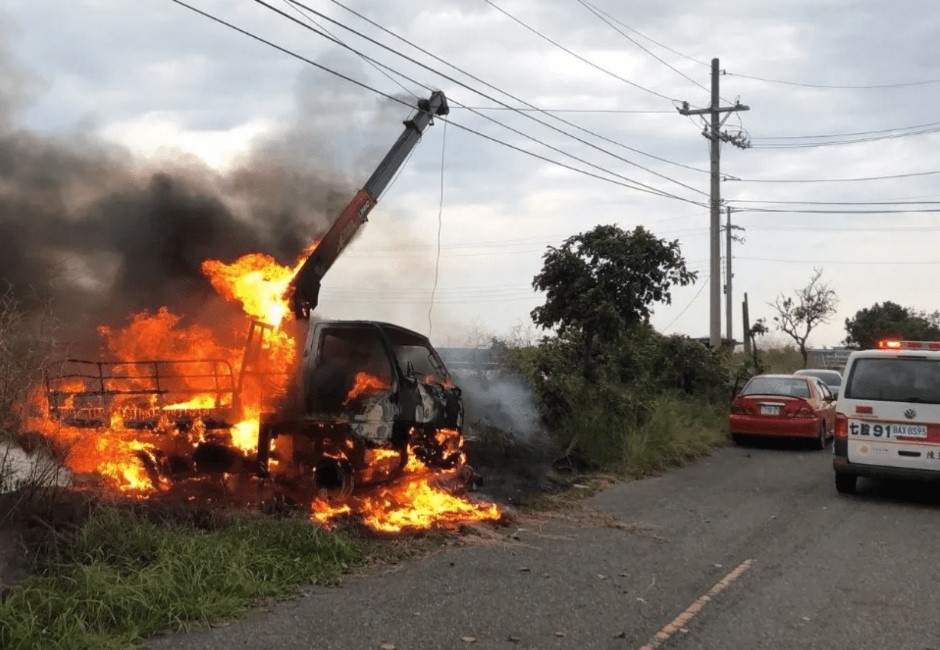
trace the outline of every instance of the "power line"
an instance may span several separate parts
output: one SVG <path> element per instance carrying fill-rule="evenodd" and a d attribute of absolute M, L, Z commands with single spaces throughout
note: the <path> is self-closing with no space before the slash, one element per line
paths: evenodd
<path fill-rule="evenodd" d="M 418 99 L 418 95 L 405 86 L 388 72 L 384 70 L 379 66 L 365 57 L 361 57 L 372 67 L 381 74 L 400 87 L 405 92 L 413 96 L 413 98 Z M 299 9 L 295 7 L 287 0 L 282 0 L 282 2 L 299 15 L 335 38 L 339 39 L 327 29 L 308 16 L 302 13 Z"/>
<path fill-rule="evenodd" d="M 923 124 L 877 130 L 857 132 L 827 134 L 813 135 L 799 135 L 777 136 L 752 137 L 753 140 L 801 139 L 832 138 L 889 133 L 899 131 L 904 131 L 929 127 L 935 127 L 940 125 L 940 122 L 933 122 Z"/>
<path fill-rule="evenodd" d="M 385 98 L 414 110 L 413 106 L 403 100 L 314 61 L 297 53 L 209 13 L 190 5 L 182 0 L 170 0 L 175 3 L 217 23 L 229 28 L 292 57 Z M 655 189 L 644 190 L 633 184 L 618 181 L 547 157 L 525 149 L 452 121 L 448 120 L 451 125 L 457 128 L 519 152 L 551 164 L 600 180 L 637 191 L 645 191 L 649 193 L 679 200 L 700 206 L 703 204 Z M 307 30 L 311 28 L 301 23 Z"/>
<path fill-rule="evenodd" d="M 532 248 L 517 249 L 516 246 L 539 245 L 549 246 L 558 243 L 559 239 L 566 240 L 572 235 L 568 234 L 558 238 L 536 239 L 528 239 L 503 242 L 496 240 L 480 242 L 471 242 L 459 244 L 442 244 L 441 249 L 452 250 L 470 249 L 476 251 L 480 249 L 512 249 L 493 254 L 502 255 L 514 255 L 522 253 L 539 252 L 545 248 L 530 249 Z M 357 249 L 349 249 L 344 255 L 352 256 L 356 254 L 369 255 L 386 252 L 391 253 L 409 251 L 422 251 L 436 247 L 432 244 L 413 244 L 406 246 L 372 247 Z M 660 237 L 701 233 L 707 231 L 707 227 L 686 228 L 659 232 L 653 232 L 648 225 L 644 227 L 652 233 Z M 466 254 L 456 253 L 447 253 L 451 256 L 466 256 Z M 473 256 L 481 255 L 475 252 L 468 255 Z"/>
<path fill-rule="evenodd" d="M 731 177 L 724 179 L 729 181 L 755 183 L 827 183 L 850 182 L 860 182 L 906 178 L 934 175 L 940 174 L 940 170 L 934 170 L 930 171 L 905 173 L 901 174 L 863 177 L 849 178 L 825 179 L 746 179 Z"/>
<path fill-rule="evenodd" d="M 518 24 L 551 44 L 588 65 L 622 82 L 666 100 L 677 104 L 679 100 L 667 96 L 629 80 L 592 62 L 530 26 L 521 20 L 500 7 L 490 0 L 482 0 L 486 3 Z"/>
<path fill-rule="evenodd" d="M 675 115 L 675 110 L 652 110 L 630 109 L 596 109 L 574 108 L 532 108 L 497 106 L 466 106 L 465 108 L 473 110 L 480 110 L 526 112 L 536 112 L 552 114 L 557 113 L 576 113 L 599 114 L 664 114 Z"/>
<path fill-rule="evenodd" d="M 435 298 L 438 286 L 441 251 L 442 217 L 444 198 L 444 182 L 446 139 L 446 131 L 447 123 L 445 120 L 444 127 L 444 131 L 442 139 L 440 183 L 440 194 L 439 211 L 437 217 L 438 228 L 437 229 L 437 247 L 434 274 L 434 281 L 430 296 L 430 301 L 428 311 L 428 337 L 430 338 L 433 329 L 432 316 L 432 312 Z"/>
<path fill-rule="evenodd" d="M 793 205 L 868 205 L 874 206 L 883 205 L 891 206 L 896 205 L 940 205 L 940 201 L 885 201 L 881 202 L 871 201 L 790 201 L 768 200 L 727 199 L 729 202 L 740 203 L 788 204 Z"/>
<path fill-rule="evenodd" d="M 678 200 L 705 208 L 703 203 L 657 190 L 653 191 L 641 189 L 635 185 L 619 181 L 551 159 L 531 151 L 526 150 L 510 143 L 505 142 L 476 130 L 453 122 L 452 120 L 447 120 L 450 124 L 460 129 L 530 156 L 593 178 L 638 191 L 644 191 L 648 193 Z M 180 0 L 172 0 L 176 3 Z"/>
<path fill-rule="evenodd" d="M 330 0 L 335 4 L 365 22 L 422 53 L 479 83 L 526 106 L 531 110 L 541 112 L 566 125 L 614 145 L 661 162 L 703 173 L 707 171 L 672 161 L 640 150 L 621 143 L 543 110 L 495 86 L 423 48 L 347 6 L 338 0 Z M 425 65 L 319 12 L 308 7 L 297 0 L 286 0 L 330 21 L 372 43 L 449 80 L 475 93 L 499 104 L 507 110 L 515 111 L 533 121 L 628 164 L 632 165 L 670 182 L 699 193 L 704 193 L 677 180 L 617 155 L 532 116 L 497 99 L 491 97 L 463 83 Z M 509 127 L 464 105 L 467 109 L 483 118 L 501 125 L 505 128 Z M 254 0 L 263 4 L 262 0 Z"/>
<path fill-rule="evenodd" d="M 688 60 L 703 66 L 710 67 L 710 63 L 696 59 L 656 40 L 628 25 L 610 14 L 602 11 L 595 6 L 594 8 L 601 12 L 609 19 L 626 29 L 636 34 L 660 47 Z"/>
<path fill-rule="evenodd" d="M 490 100 L 508 106 L 507 104 L 485 94 L 456 79 L 430 67 L 332 18 L 296 0 L 288 0 L 293 4 L 337 25 L 378 46 L 406 60 L 465 88 Z M 693 203 L 695 202 L 663 191 L 641 182 L 611 171 L 599 165 L 592 163 L 544 142 L 528 134 L 480 113 L 475 113 L 479 116 L 521 136 L 596 169 L 636 185 L 633 189 L 640 190 L 644 188 L 648 192 Z M 602 148 L 574 135 L 529 115 L 523 116 L 610 156 L 651 173 L 664 179 L 701 194 L 706 194 L 698 189 L 654 171 Z M 388 69 L 392 69 L 348 45 L 292 17 L 269 4 L 264 0 L 253 0 L 257 3 L 346 49 L 351 50 L 359 56 Z M 396 71 L 399 76 L 419 85 L 423 84 L 401 73 Z M 460 105 L 453 98 L 450 102 Z M 582 128 L 568 122 L 561 120 L 578 128 Z M 589 132 L 598 137 L 604 137 Z M 503 91 L 495 90 L 509 95 Z"/>
<path fill-rule="evenodd" d="M 851 214 L 855 215 L 872 214 L 899 214 L 936 213 L 940 213 L 940 209 L 912 209 L 890 210 L 822 210 L 802 209 L 750 208 L 737 208 L 735 212 L 785 213 L 808 214 Z"/>
<path fill-rule="evenodd" d="M 705 286 L 708 286 L 709 282 L 710 276 L 706 275 L 703 280 L 702 284 L 696 293 L 690 301 L 672 321 L 662 329 L 662 333 L 664 333 L 671 328 L 674 323 L 678 321 L 695 302 L 701 294 Z"/>
<path fill-rule="evenodd" d="M 855 228 L 835 227 L 827 227 L 815 225 L 803 226 L 760 226 L 748 225 L 747 230 L 778 232 L 782 231 L 807 232 L 833 232 L 841 234 L 854 233 L 881 232 L 901 233 L 906 232 L 933 232 L 940 231 L 940 226 L 896 226 L 874 227 Z"/>
<path fill-rule="evenodd" d="M 940 132 L 940 126 L 934 127 L 900 133 L 847 140 L 838 140 L 823 142 L 791 143 L 779 143 L 753 144 L 752 147 L 756 149 L 778 149 L 807 148 L 827 146 L 835 146 L 893 139 L 918 135 L 925 135 Z"/>
<path fill-rule="evenodd" d="M 765 82 L 804 87 L 823 89 L 887 89 L 919 86 L 940 83 L 940 79 L 929 79 L 911 82 L 904 82 L 884 84 L 858 85 L 833 85 L 799 82 L 769 78 L 753 75 L 730 72 L 726 71 L 726 75 Z"/>
<path fill-rule="evenodd" d="M 625 38 L 659 62 L 685 79 L 709 93 L 710 89 L 681 71 L 654 53 L 631 37 L 625 32 L 615 25 L 610 15 L 591 4 L 585 0 L 578 0 L 579 3 L 587 9 L 599 19 Z"/>
<path fill-rule="evenodd" d="M 892 266 L 915 265 L 931 265 L 940 264 L 940 260 L 908 261 L 910 260 L 898 261 L 884 261 L 875 259 L 857 260 L 833 260 L 829 259 L 823 260 L 789 259 L 775 258 L 753 257 L 734 256 L 734 259 L 768 262 L 781 263 L 820 264 L 851 265 L 883 265 Z"/>

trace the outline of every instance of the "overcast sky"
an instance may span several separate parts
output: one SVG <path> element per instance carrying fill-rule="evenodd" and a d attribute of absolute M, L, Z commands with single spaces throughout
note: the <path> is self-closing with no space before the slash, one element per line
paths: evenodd
<path fill-rule="evenodd" d="M 940 309 L 938 232 L 940 199 L 940 119 L 935 116 L 940 97 L 940 14 L 932 0 L 780 0 L 774 3 L 721 0 L 551 0 L 442 0 L 435 3 L 342 1 L 385 31 L 329 0 L 307 0 L 307 6 L 340 24 L 281 0 L 269 0 L 284 16 L 252 0 L 190 0 L 194 6 L 407 104 L 442 88 L 451 102 L 450 124 L 437 119 L 372 214 L 370 222 L 325 279 L 319 312 L 325 317 L 386 319 L 428 333 L 440 214 L 440 261 L 431 324 L 436 343 L 460 344 L 476 333 L 506 334 L 542 301 L 530 288 L 546 248 L 598 224 L 643 225 L 661 237 L 679 240 L 688 265 L 700 273 L 697 284 L 673 291 L 672 304 L 657 306 L 652 321 L 660 331 L 706 337 L 708 330 L 708 148 L 699 119 L 678 115 L 677 101 L 701 108 L 709 103 L 710 60 L 720 58 L 723 106 L 739 100 L 751 110 L 730 115 L 724 129 L 749 135 L 752 148 L 722 147 L 722 174 L 722 194 L 746 240 L 733 245 L 735 336 L 741 335 L 740 301 L 747 291 L 752 319 L 774 315 L 767 302 L 806 284 L 816 267 L 839 296 L 838 314 L 810 336 L 811 345 L 837 345 L 845 336 L 844 319 L 885 299 L 919 310 Z M 6 109 L 0 112 L 8 127 L 54 138 L 101 137 L 153 166 L 198 161 L 223 176 L 259 147 L 331 176 L 351 198 L 399 133 L 408 108 L 165 0 L 4 0 L 0 12 Z M 558 112 L 551 115 L 494 109 L 527 104 Z M 303 26 L 333 34 L 346 48 Z M 385 50 L 342 26 L 387 45 Z M 360 53 L 392 69 L 381 71 Z"/>

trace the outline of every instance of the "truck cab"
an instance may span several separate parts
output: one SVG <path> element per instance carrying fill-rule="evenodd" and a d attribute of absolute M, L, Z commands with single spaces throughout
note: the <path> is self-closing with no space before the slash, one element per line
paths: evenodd
<path fill-rule="evenodd" d="M 393 460 L 386 469 L 389 476 L 404 467 L 411 453 L 428 465 L 452 469 L 463 460 L 459 444 L 464 412 L 459 389 L 454 385 L 441 358 L 425 335 L 382 321 L 312 321 L 306 338 L 298 377 L 287 404 L 261 419 L 258 453 L 260 475 L 286 483 L 313 484 L 318 489 L 350 490 L 353 486 L 390 477 L 376 475 L 376 457 L 391 456 Z"/>

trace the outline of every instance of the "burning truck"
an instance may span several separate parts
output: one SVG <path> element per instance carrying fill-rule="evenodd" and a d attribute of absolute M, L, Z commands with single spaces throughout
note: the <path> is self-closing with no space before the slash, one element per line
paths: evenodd
<path fill-rule="evenodd" d="M 314 316 L 321 280 L 349 242 L 435 116 L 447 115 L 449 108 L 442 92 L 418 102 L 417 111 L 373 174 L 320 240 L 307 248 L 293 267 L 283 267 L 266 255 L 255 252 L 230 263 L 206 259 L 202 271 L 224 299 L 239 303 L 250 321 L 246 340 L 240 350 L 218 343 L 208 331 L 180 325 L 180 318 L 165 308 L 154 314 L 136 314 L 125 330 L 99 329 L 114 360 L 67 359 L 47 380 L 44 393 L 45 415 L 33 423 L 43 436 L 53 441 L 74 474 L 95 477 L 128 494 L 147 495 L 233 476 L 259 485 L 259 493 L 298 503 L 312 502 L 313 518 L 321 522 L 353 508 L 370 513 L 374 527 L 385 531 L 415 524 L 416 483 L 423 499 L 438 503 L 429 508 L 447 511 L 445 492 L 468 486 L 473 476 L 462 451 L 463 410 L 460 393 L 439 356 L 425 335 L 383 322 L 320 320 Z M 501 515 L 496 507 L 453 498 L 457 519 L 497 519 Z M 396 491 L 387 486 L 403 474 L 415 478 Z M 381 509 L 397 511 L 396 516 L 383 519 Z M 362 496 L 363 488 L 374 488 L 372 495 Z"/>

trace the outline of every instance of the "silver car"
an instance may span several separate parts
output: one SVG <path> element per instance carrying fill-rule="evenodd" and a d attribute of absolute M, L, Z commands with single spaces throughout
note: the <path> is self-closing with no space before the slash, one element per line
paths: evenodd
<path fill-rule="evenodd" d="M 792 373 L 795 375 L 812 376 L 818 378 L 827 386 L 832 393 L 834 397 L 838 398 L 842 381 L 842 373 L 838 371 L 829 369 L 802 369 Z"/>

